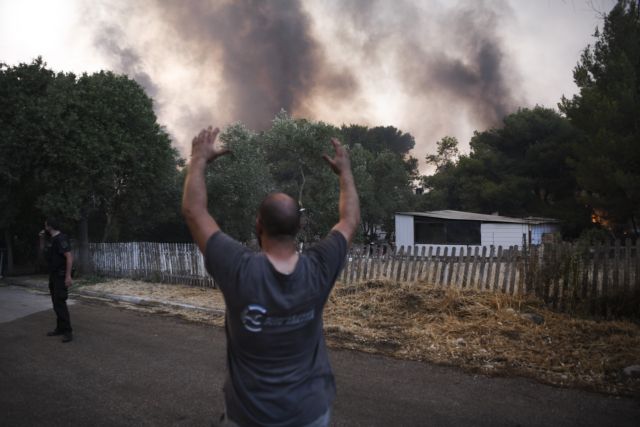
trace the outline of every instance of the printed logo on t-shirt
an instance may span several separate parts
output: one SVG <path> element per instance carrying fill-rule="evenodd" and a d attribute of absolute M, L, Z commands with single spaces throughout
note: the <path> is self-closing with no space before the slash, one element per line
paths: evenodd
<path fill-rule="evenodd" d="M 265 308 L 256 304 L 249 304 L 242 312 L 241 316 L 244 327 L 251 332 L 261 332 L 264 326 L 275 327 L 294 326 L 309 322 L 314 319 L 315 315 L 314 309 L 310 309 L 309 311 L 288 316 L 268 316 Z"/>
<path fill-rule="evenodd" d="M 251 304 L 244 309 L 242 313 L 242 320 L 245 328 L 251 332 L 260 332 L 262 329 L 262 325 L 265 319 L 267 311 L 264 307 L 256 304 Z"/>

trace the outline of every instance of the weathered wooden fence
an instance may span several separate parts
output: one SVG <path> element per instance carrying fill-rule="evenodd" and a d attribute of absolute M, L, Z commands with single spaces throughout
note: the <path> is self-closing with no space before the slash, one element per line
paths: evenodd
<path fill-rule="evenodd" d="M 619 311 L 640 313 L 640 245 L 627 241 L 586 247 L 567 243 L 551 244 L 521 248 L 483 247 L 435 248 L 415 247 L 359 246 L 352 248 L 340 277 L 341 282 L 347 284 L 373 280 L 390 280 L 398 282 L 424 282 L 443 288 L 473 289 L 481 291 L 497 291 L 510 294 L 533 293 L 555 308 L 565 311 L 588 305 L 593 313 L 610 314 Z"/>
<path fill-rule="evenodd" d="M 133 242 L 129 243 L 93 243 L 89 245 L 90 259 L 92 264 L 91 268 L 96 274 L 114 277 L 126 277 L 150 280 L 167 283 L 177 283 L 212 287 L 216 286 L 213 280 L 207 273 L 204 265 L 203 258 L 195 244 L 165 243 Z"/>
<path fill-rule="evenodd" d="M 339 278 L 344 285 L 373 280 L 389 280 L 399 282 L 425 282 L 438 287 L 500 292 L 511 294 L 534 293 L 548 303 L 561 310 L 571 310 L 579 304 L 591 306 L 592 311 L 610 313 L 613 300 L 617 304 L 637 304 L 640 299 L 640 245 L 628 241 L 584 247 L 565 243 L 521 248 L 483 247 L 442 248 L 373 246 L 356 246 L 351 249 Z M 206 273 L 202 257 L 195 244 L 151 243 L 104 243 L 89 245 L 93 270 L 98 274 L 213 287 L 215 283 Z"/>

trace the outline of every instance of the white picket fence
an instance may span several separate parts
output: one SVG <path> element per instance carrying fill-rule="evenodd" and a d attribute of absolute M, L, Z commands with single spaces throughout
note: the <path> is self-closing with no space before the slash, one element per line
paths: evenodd
<path fill-rule="evenodd" d="M 214 280 L 207 274 L 201 254 L 195 244 L 171 243 L 132 242 L 128 243 L 93 243 L 89 245 L 90 258 L 94 274 L 115 277 L 128 277 L 168 283 L 178 283 L 211 287 L 215 287 Z"/>
<path fill-rule="evenodd" d="M 640 302 L 640 245 L 627 240 L 585 248 L 565 243 L 523 248 L 465 248 L 461 250 L 425 251 L 425 247 L 354 246 L 350 251 L 338 280 L 343 285 L 380 279 L 398 282 L 425 282 L 438 287 L 464 288 L 513 294 L 532 292 L 561 310 L 585 302 L 592 306 L 592 311 L 607 313 L 621 305 L 631 305 Z M 137 278 L 153 281 L 215 287 L 215 282 L 206 272 L 202 256 L 195 244 L 133 242 L 129 243 L 95 243 L 88 246 L 93 270 L 98 275 Z"/>

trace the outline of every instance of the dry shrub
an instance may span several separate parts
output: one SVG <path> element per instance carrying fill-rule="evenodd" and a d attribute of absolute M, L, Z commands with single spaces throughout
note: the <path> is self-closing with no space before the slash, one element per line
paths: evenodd
<path fill-rule="evenodd" d="M 501 293 L 435 288 L 426 284 L 401 284 L 377 281 L 344 288 L 338 285 L 325 310 L 326 331 L 331 345 L 402 358 L 461 366 L 472 371 L 497 375 L 513 373 L 534 378 L 551 384 L 584 387 L 589 389 L 618 394 L 631 394 L 640 392 L 640 380 L 625 378 L 621 372 L 626 366 L 640 364 L 640 327 L 632 322 L 577 319 L 545 309 L 541 301 L 531 297 L 506 295 Z M 538 325 L 524 317 L 523 313 L 535 313 L 544 317 L 544 324 Z"/>

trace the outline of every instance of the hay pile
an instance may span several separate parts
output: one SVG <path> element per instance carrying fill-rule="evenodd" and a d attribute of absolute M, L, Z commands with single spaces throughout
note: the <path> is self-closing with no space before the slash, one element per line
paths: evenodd
<path fill-rule="evenodd" d="M 436 289 L 425 284 L 400 284 L 385 282 L 369 282 L 358 286 L 343 287 L 338 285 L 330 298 L 325 311 L 325 327 L 329 343 L 334 346 L 387 355 L 399 358 L 460 366 L 470 371 L 493 375 L 522 375 L 556 385 L 580 387 L 615 394 L 638 394 L 640 390 L 640 379 L 627 378 L 622 372 L 625 367 L 640 364 L 640 326 L 631 322 L 615 321 L 596 321 L 573 318 L 546 310 L 538 300 L 499 294 L 470 291 Z M 534 313 L 544 318 L 544 323 L 537 325 L 524 313 Z"/>
<path fill-rule="evenodd" d="M 615 394 L 640 394 L 640 379 L 627 378 L 622 372 L 625 367 L 640 364 L 640 325 L 630 322 L 597 321 L 573 318 L 547 310 L 540 301 L 530 298 L 514 297 L 486 292 L 435 289 L 425 284 L 404 284 L 376 281 L 347 287 L 337 283 L 324 312 L 325 329 L 329 346 L 387 355 L 398 358 L 459 366 L 469 371 L 492 375 L 520 375 L 557 385 L 578 387 Z M 219 290 L 120 279 L 88 284 L 86 288 L 109 293 L 184 303 L 207 308 L 224 308 L 224 302 Z M 116 305 L 154 314 L 177 316 L 189 320 L 222 326 L 224 317 L 190 310 L 118 303 Z M 534 313 L 544 318 L 544 323 L 537 325 L 525 313 Z"/>

